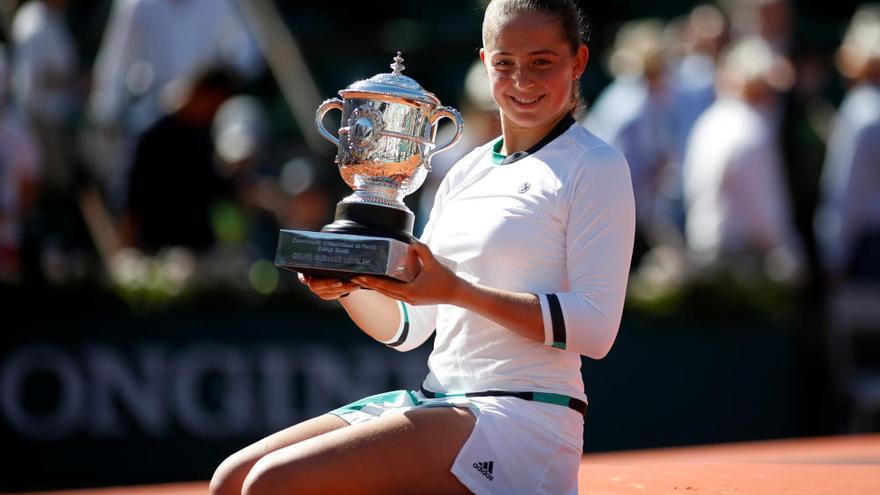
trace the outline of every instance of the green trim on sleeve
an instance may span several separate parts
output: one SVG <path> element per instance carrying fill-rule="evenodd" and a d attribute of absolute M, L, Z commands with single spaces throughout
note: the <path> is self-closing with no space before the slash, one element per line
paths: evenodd
<path fill-rule="evenodd" d="M 402 308 L 404 317 L 404 324 L 408 324 L 410 321 L 407 308 L 406 309 L 406 304 L 400 301 L 398 301 Z"/>
<path fill-rule="evenodd" d="M 409 332 L 409 318 L 408 311 L 404 302 L 398 301 L 399 306 L 401 309 L 402 315 L 402 320 L 400 323 L 400 328 L 398 331 L 399 335 L 395 341 L 386 343 L 387 346 L 394 348 L 399 346 L 406 342 Z"/>

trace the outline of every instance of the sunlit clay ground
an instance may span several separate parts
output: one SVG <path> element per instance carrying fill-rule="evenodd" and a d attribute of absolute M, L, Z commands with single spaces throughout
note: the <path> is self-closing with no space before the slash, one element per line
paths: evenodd
<path fill-rule="evenodd" d="M 593 495 L 666 494 L 688 494 L 813 495 L 880 495 L 880 434 L 868 435 L 787 440 L 597 454 L 585 455 L 580 472 L 580 493 Z M 206 495 L 207 481 L 159 485 L 48 492 L 54 495 Z"/>

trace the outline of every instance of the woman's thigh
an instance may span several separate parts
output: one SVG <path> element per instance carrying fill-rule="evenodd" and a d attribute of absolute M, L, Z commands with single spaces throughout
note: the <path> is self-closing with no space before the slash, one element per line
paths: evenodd
<path fill-rule="evenodd" d="M 240 495 L 245 478 L 250 470 L 259 459 L 272 452 L 320 435 L 348 426 L 346 422 L 334 415 L 326 414 L 297 424 L 268 436 L 233 454 L 221 463 L 213 475 L 210 486 L 210 494 L 215 495 Z"/>
<path fill-rule="evenodd" d="M 275 451 L 261 458 L 251 470 L 244 484 L 243 495 L 286 494 L 383 494 L 396 493 L 429 494 L 467 494 L 471 493 L 450 471 L 458 453 L 473 430 L 475 419 L 472 413 L 465 409 L 446 407 L 418 409 L 382 417 L 371 421 L 326 433 Z"/>

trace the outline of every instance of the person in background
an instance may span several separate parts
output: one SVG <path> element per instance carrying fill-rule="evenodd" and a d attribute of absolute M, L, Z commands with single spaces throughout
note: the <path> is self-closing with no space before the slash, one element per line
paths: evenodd
<path fill-rule="evenodd" d="M 670 64 L 679 99 L 675 103 L 676 111 L 682 115 L 677 143 L 681 156 L 688 135 L 698 117 L 715 99 L 715 74 L 718 57 L 728 40 L 728 29 L 727 22 L 722 12 L 712 5 L 704 4 L 694 8 L 685 19 L 681 28 L 680 41 L 680 56 Z"/>
<path fill-rule="evenodd" d="M 224 69 L 207 69 L 194 78 L 169 89 L 168 98 L 169 112 L 150 127 L 141 137 L 136 147 L 126 211 L 124 216 L 123 231 L 126 243 L 148 253 L 155 253 L 164 247 L 183 246 L 198 252 L 207 251 L 215 245 L 216 237 L 211 215 L 214 205 L 231 195 L 231 188 L 228 180 L 220 175 L 215 162 L 216 149 L 212 131 L 215 114 L 222 103 L 236 92 L 237 80 Z"/>
<path fill-rule="evenodd" d="M 89 115 L 96 127 L 95 146 L 100 150 L 92 159 L 101 163 L 94 166 L 103 172 L 111 208 L 115 211 L 124 204 L 131 167 L 131 158 L 136 138 L 164 114 L 161 93 L 167 85 L 177 81 L 190 79 L 208 68 L 222 66 L 234 69 L 237 77 L 246 80 L 256 76 L 262 67 L 261 55 L 233 0 L 114 0 L 93 70 L 91 94 L 88 103 Z"/>
<path fill-rule="evenodd" d="M 778 141 L 778 131 L 773 116 L 778 92 L 789 88 L 793 77 L 790 65 L 774 53 L 771 47 L 757 36 L 738 41 L 723 58 L 718 73 L 718 99 L 697 121 L 690 137 L 685 157 L 683 173 L 686 208 L 686 239 L 697 266 L 703 269 L 725 269 L 738 276 L 750 276 L 794 283 L 801 277 L 804 264 L 803 246 L 793 227 Z"/>
<path fill-rule="evenodd" d="M 6 98 L 9 74 L 5 46 L 0 46 L 0 283 L 14 283 L 20 281 L 21 263 L 21 243 L 23 223 L 36 203 L 39 193 L 41 168 L 38 148 L 27 128 L 21 125 L 15 115 L 11 111 Z"/>
<path fill-rule="evenodd" d="M 41 150 L 43 187 L 46 193 L 56 195 L 70 193 L 75 176 L 71 158 L 73 147 L 69 139 L 71 122 L 76 111 L 79 97 L 77 90 L 78 62 L 74 42 L 65 24 L 65 12 L 66 0 L 31 0 L 18 9 L 13 20 L 11 41 L 12 51 L 11 96 L 16 109 L 23 118 L 23 123 L 31 129 Z"/>
<path fill-rule="evenodd" d="M 754 36 L 763 40 L 777 56 L 790 57 L 795 44 L 793 37 L 791 4 L 789 0 L 721 0 L 721 5 L 730 17 L 733 37 L 737 39 Z"/>
<path fill-rule="evenodd" d="M 633 268 L 637 268 L 641 259 L 652 247 L 662 242 L 672 222 L 658 221 L 656 208 L 661 182 L 675 154 L 675 131 L 678 127 L 673 107 L 675 96 L 667 68 L 668 47 L 662 22 L 655 19 L 629 21 L 618 32 L 608 66 L 616 78 L 598 97 L 582 124 L 589 130 L 616 147 L 624 154 L 630 167 L 636 204 L 637 223 L 636 244 L 633 256 Z"/>
<path fill-rule="evenodd" d="M 255 75 L 261 65 L 259 51 L 232 0 L 115 0 L 94 68 L 93 85 L 89 103 L 93 118 L 98 122 L 119 125 L 126 119 L 135 133 L 145 128 L 162 115 L 160 99 L 161 90 L 172 81 L 189 78 L 208 67 L 225 66 L 234 69 L 239 77 L 246 78 Z"/>
<path fill-rule="evenodd" d="M 671 26 L 667 29 L 678 29 L 678 47 L 675 58 L 670 62 L 669 77 L 673 95 L 670 110 L 674 117 L 672 162 L 660 183 L 660 203 L 656 206 L 662 212 L 657 216 L 671 220 L 683 237 L 684 221 L 684 211 L 681 178 L 681 171 L 687 140 L 697 119 L 715 101 L 715 75 L 717 58 L 727 41 L 728 29 L 726 20 L 720 10 L 712 5 L 705 4 L 695 7 L 675 28 Z"/>
<path fill-rule="evenodd" d="M 836 283 L 847 280 L 880 282 L 880 5 L 874 4 L 862 8 L 855 14 L 837 55 L 840 70 L 853 84 L 840 107 L 833 127 L 821 180 L 822 196 L 816 219 L 816 233 L 824 268 L 829 279 Z"/>

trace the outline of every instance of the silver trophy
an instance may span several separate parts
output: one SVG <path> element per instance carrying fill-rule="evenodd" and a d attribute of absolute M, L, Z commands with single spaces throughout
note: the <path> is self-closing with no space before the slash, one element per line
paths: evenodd
<path fill-rule="evenodd" d="M 430 170 L 430 157 L 452 147 L 461 137 L 464 121 L 454 108 L 442 106 L 435 95 L 423 89 L 417 82 L 401 73 L 404 69 L 403 60 L 399 51 L 390 67 L 394 70 L 357 82 L 338 92 L 341 97 L 324 101 L 317 110 L 315 123 L 320 134 L 338 147 L 336 161 L 343 179 L 354 192 L 337 204 L 334 222 L 322 228 L 320 232 L 281 230 L 275 265 L 309 275 L 347 279 L 356 274 L 381 275 L 404 281 L 412 280 L 420 268 L 411 247 L 414 215 L 403 202 L 403 198 L 421 186 Z M 454 137 L 439 145 L 435 143 L 438 121 L 444 117 L 453 120 L 457 126 Z M 323 116 L 332 109 L 340 110 L 342 115 L 338 138 L 323 126 Z"/>

